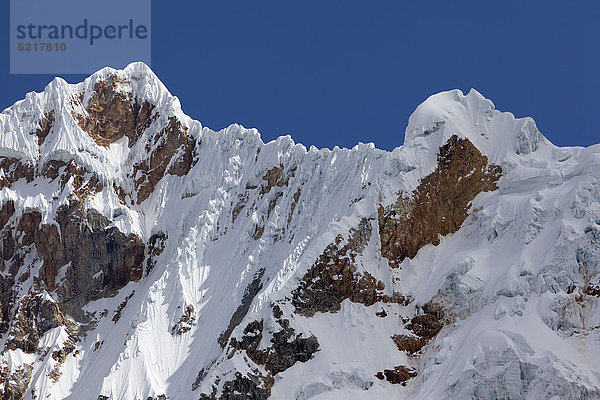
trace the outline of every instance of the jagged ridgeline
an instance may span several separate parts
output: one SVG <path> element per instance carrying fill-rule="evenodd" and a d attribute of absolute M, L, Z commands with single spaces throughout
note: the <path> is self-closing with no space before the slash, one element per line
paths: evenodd
<path fill-rule="evenodd" d="M 0 114 L 0 393 L 2 399 L 367 399 L 390 398 L 429 399 L 481 398 L 486 399 L 599 399 L 600 311 L 600 148 L 559 148 L 546 141 L 530 118 L 516 119 L 473 90 L 444 92 L 430 97 L 412 114 L 404 135 L 396 131 L 399 147 L 390 153 L 362 143 L 351 149 L 307 149 L 286 136 L 265 144 L 256 130 L 234 125 L 216 133 L 182 113 L 179 102 L 144 64 L 135 63 L 122 70 L 103 69 L 75 86 L 56 78 L 42 93 L 31 93 Z"/>

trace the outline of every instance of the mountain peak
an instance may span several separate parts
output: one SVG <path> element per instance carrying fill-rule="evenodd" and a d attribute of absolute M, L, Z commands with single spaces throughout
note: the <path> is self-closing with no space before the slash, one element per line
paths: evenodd
<path fill-rule="evenodd" d="M 160 108 L 168 104 L 175 105 L 176 110 L 180 108 L 179 101 L 174 97 L 150 68 L 144 62 L 135 62 L 128 65 L 123 69 L 119 70 L 108 67 L 103 68 L 90 76 L 81 83 L 81 90 L 87 95 L 93 92 L 96 85 L 100 82 L 110 81 L 113 85 L 114 89 L 119 91 L 131 93 L 131 97 L 137 99 L 141 102 L 149 102 Z"/>
<path fill-rule="evenodd" d="M 456 89 L 432 95 L 416 108 L 410 118 L 406 129 L 404 146 L 415 148 L 423 148 L 430 149 L 435 152 L 454 135 L 468 139 L 484 154 L 489 157 L 492 162 L 499 163 L 518 155 L 528 154 L 535 151 L 542 145 L 549 143 L 538 130 L 532 118 L 515 118 L 512 113 L 498 111 L 491 100 L 487 99 L 473 88 L 466 95 L 460 90 Z"/>
<path fill-rule="evenodd" d="M 43 93 L 31 93 L 0 115 L 0 398 L 224 399 L 450 398 L 600 398 L 599 366 L 600 342 L 600 147 L 557 149 L 542 137 L 532 120 L 497 111 L 491 102 L 472 89 L 467 95 L 457 90 L 431 96 L 411 115 L 404 145 L 389 153 L 369 145 L 308 151 L 288 136 L 263 144 L 257 132 L 235 124 L 217 133 L 184 115 L 177 101 L 145 64 L 135 63 L 122 70 L 105 68 L 77 85 L 56 78 Z"/>

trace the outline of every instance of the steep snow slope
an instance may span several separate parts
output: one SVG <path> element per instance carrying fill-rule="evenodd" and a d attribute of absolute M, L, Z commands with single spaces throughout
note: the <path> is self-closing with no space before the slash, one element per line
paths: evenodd
<path fill-rule="evenodd" d="M 286 137 L 264 144 L 257 131 L 234 125 L 215 133 L 182 113 L 179 103 L 144 64 L 132 64 L 124 70 L 103 69 L 76 86 L 56 78 L 42 93 L 33 93 L 0 114 L 1 354 L 2 395 L 7 398 L 190 399 L 371 399 L 375 398 L 600 399 L 599 360 L 600 233 L 600 148 L 557 148 L 544 139 L 530 118 L 518 119 L 494 109 L 493 103 L 476 92 L 449 91 L 429 97 L 410 117 L 403 145 L 388 153 L 363 143 L 351 149 L 308 149 Z"/>

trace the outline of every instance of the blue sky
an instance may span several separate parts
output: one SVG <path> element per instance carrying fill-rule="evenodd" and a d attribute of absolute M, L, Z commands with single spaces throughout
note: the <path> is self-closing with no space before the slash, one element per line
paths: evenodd
<path fill-rule="evenodd" d="M 597 125 L 600 114 L 600 78 L 598 65 L 600 60 L 600 2 L 577 1 L 577 8 L 566 2 L 477 1 L 312 1 L 293 2 L 271 1 L 157 1 L 152 3 L 152 67 L 171 92 L 179 97 L 185 112 L 216 131 L 234 122 L 259 129 L 265 142 L 283 134 L 291 134 L 296 142 L 321 147 L 352 146 L 359 142 L 374 142 L 380 148 L 391 149 L 402 144 L 408 118 L 416 106 L 433 93 L 456 88 L 466 91 L 473 87 L 492 100 L 500 110 L 513 112 L 517 116 L 532 116 L 545 136 L 558 145 L 588 145 L 600 142 Z M 9 75 L 8 1 L 3 1 L 0 14 L 5 29 L 0 30 L 0 108 L 6 108 L 32 90 L 39 91 L 53 78 L 47 75 Z M 64 75 L 68 82 L 83 80 L 83 75 Z"/>

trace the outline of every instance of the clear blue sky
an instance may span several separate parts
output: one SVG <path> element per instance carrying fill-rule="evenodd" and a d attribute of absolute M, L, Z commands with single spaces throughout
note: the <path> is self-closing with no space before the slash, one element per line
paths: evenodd
<path fill-rule="evenodd" d="M 599 142 L 600 92 L 600 3 L 596 1 L 567 2 L 549 1 L 353 1 L 306 0 L 301 2 L 273 1 L 156 1 L 152 5 L 152 67 L 171 92 L 179 97 L 185 112 L 215 130 L 235 122 L 259 129 L 265 142 L 283 134 L 291 134 L 296 142 L 321 147 L 352 146 L 359 142 L 374 142 L 380 148 L 391 149 L 401 144 L 408 117 L 417 105 L 433 93 L 456 88 L 466 91 L 473 87 L 492 100 L 500 110 L 513 112 L 517 116 L 533 116 L 543 134 L 558 145 L 588 145 Z M 8 44 L 8 1 L 2 1 L 0 18 L 5 28 L 0 31 L 0 109 L 7 107 L 31 90 L 41 91 L 52 77 L 45 75 L 9 75 Z M 81 81 L 84 75 L 62 76 L 70 82 Z"/>

